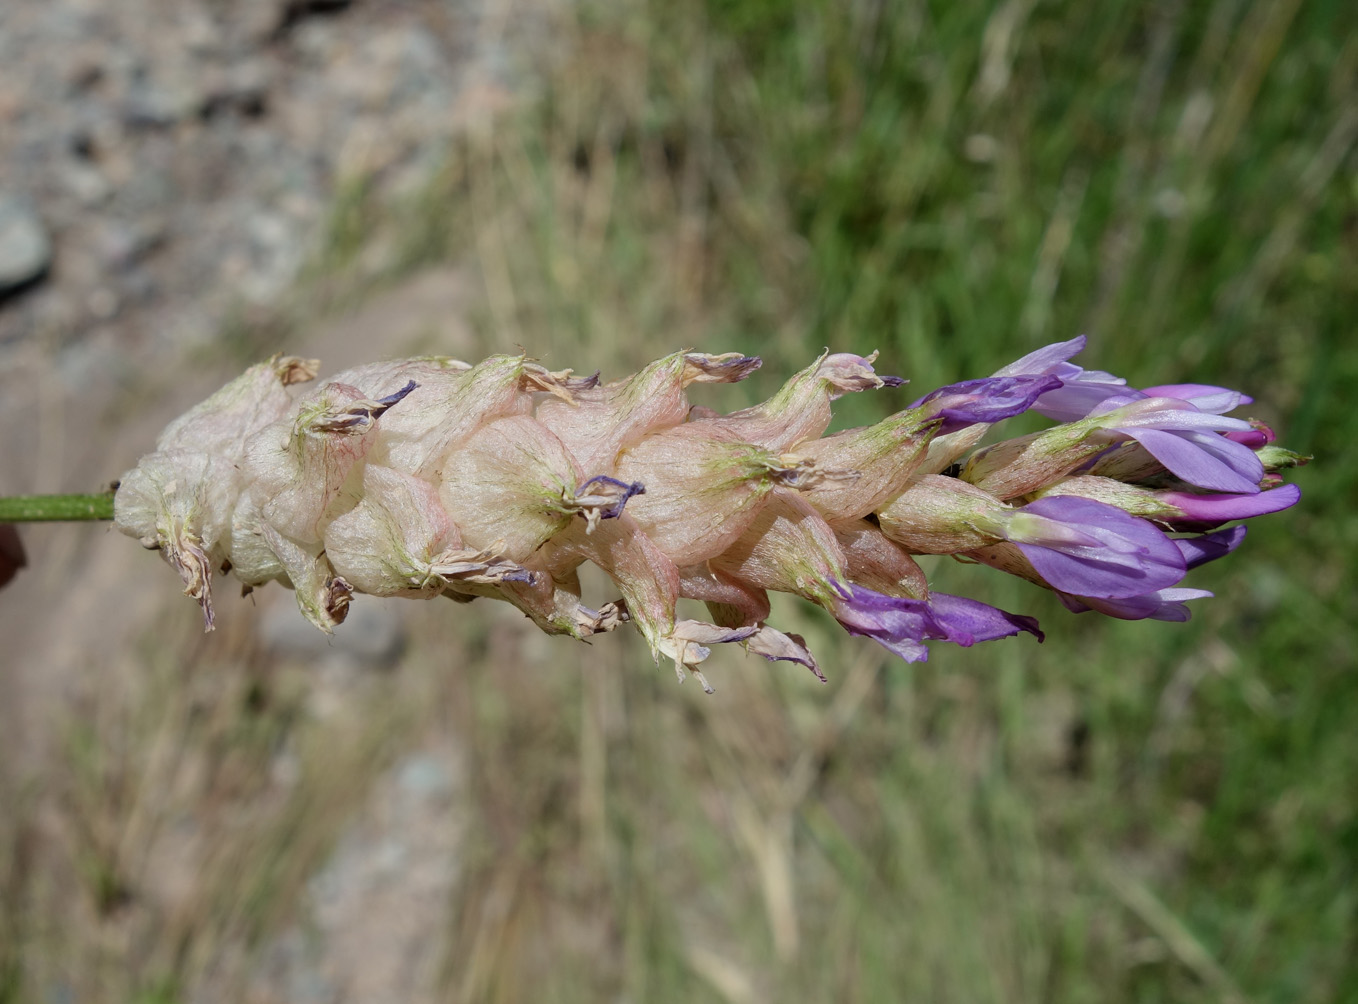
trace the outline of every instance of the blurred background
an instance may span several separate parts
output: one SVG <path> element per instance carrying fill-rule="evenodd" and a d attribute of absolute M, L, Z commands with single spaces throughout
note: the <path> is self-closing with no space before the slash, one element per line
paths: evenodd
<path fill-rule="evenodd" d="M 1048 595 L 990 570 L 941 561 L 928 568 L 935 586 L 1040 617 L 1049 637 L 934 650 L 928 664 L 907 666 L 794 601 L 776 605 L 777 624 L 804 632 L 831 680 L 722 650 L 707 665 L 716 696 L 677 683 L 628 633 L 584 645 L 543 636 L 509 607 L 360 599 L 330 643 L 276 586 L 238 601 L 224 580 L 212 636 L 164 563 L 100 525 L 24 526 L 30 565 L 0 597 L 0 1002 L 728 1001 L 1358 1001 L 1358 607 L 1354 580 L 1358 355 L 1358 8 L 1341 0 L 889 2 L 442 0 L 5 0 L 0 20 L 0 493 L 96 491 L 134 464 L 165 422 L 250 364 L 277 351 L 321 356 L 323 374 L 376 357 L 517 351 L 612 380 L 677 347 L 762 354 L 763 371 L 700 401 L 724 409 L 756 401 L 823 349 L 882 353 L 878 370 L 911 378 L 912 388 L 842 400 L 836 427 L 867 423 L 942 383 L 986 374 L 1040 344 L 1089 333 L 1084 362 L 1144 385 L 1195 380 L 1245 389 L 1286 446 L 1314 456 L 1297 510 L 1259 520 L 1235 557 L 1195 572 L 1189 584 L 1215 590 L 1183 625 L 1070 616 Z"/>

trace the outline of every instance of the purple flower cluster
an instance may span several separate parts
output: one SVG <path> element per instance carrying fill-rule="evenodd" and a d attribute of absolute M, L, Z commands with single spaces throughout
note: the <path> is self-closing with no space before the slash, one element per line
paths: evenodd
<path fill-rule="evenodd" d="M 1184 601 L 1211 596 L 1211 592 L 1178 586 L 1189 570 L 1233 552 L 1245 539 L 1245 526 L 1215 529 L 1230 521 L 1281 511 L 1300 500 L 1300 490 L 1268 471 L 1258 452 L 1275 440 L 1273 431 L 1260 423 L 1223 415 L 1254 400 L 1239 391 L 1210 385 L 1174 384 L 1135 389 L 1109 373 L 1085 370 L 1068 360 L 1086 345 L 1083 337 L 1048 345 L 1001 369 L 993 379 L 1004 397 L 1012 380 L 1041 377 L 1058 381 L 1034 398 L 1031 409 L 1063 424 L 1034 440 L 1075 452 L 1072 440 L 1062 430 L 1073 430 L 1080 444 L 1106 445 L 1069 476 L 1004 501 L 1010 505 L 989 543 L 968 553 L 976 558 L 1053 589 L 1066 607 L 1075 612 L 1094 610 L 1120 619 L 1188 620 Z M 1041 464 L 1040 450 L 1016 453 L 1012 467 Z M 1196 536 L 1170 536 L 1195 530 Z"/>
<path fill-rule="evenodd" d="M 1222 415 L 1253 399 L 1227 388 L 1195 384 L 1164 385 L 1137 390 L 1108 373 L 1084 370 L 1068 360 L 1086 343 L 1083 337 L 1038 350 L 989 377 L 948 385 L 913 402 L 909 414 L 939 440 L 1034 410 L 1061 423 L 1043 433 L 986 448 L 994 463 L 958 463 L 952 478 L 923 463 L 869 518 L 885 539 L 876 546 L 896 544 L 906 557 L 923 553 L 962 555 L 1051 588 L 1069 610 L 1129 619 L 1187 620 L 1186 601 L 1212 595 L 1181 584 L 1191 568 L 1231 553 L 1244 540 L 1245 528 L 1216 529 L 1227 522 L 1279 511 L 1296 503 L 1301 495 L 1295 485 L 1280 485 L 1257 452 L 1273 442 L 1273 432 L 1261 424 Z M 850 634 L 868 636 L 908 662 L 927 659 L 926 641 L 941 640 L 966 645 L 1028 632 L 1043 639 L 1036 621 L 967 598 L 891 586 L 890 581 L 860 574 L 850 553 L 848 581 L 822 570 L 816 587 L 771 584 L 802 594 L 826 607 Z M 781 560 L 790 568 L 804 568 L 817 543 L 785 538 Z"/>

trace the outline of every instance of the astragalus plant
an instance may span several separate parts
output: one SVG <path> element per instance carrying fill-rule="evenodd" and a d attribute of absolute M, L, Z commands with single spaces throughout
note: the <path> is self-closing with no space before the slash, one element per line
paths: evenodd
<path fill-rule="evenodd" d="M 583 639 L 630 622 L 659 656 L 708 684 L 697 668 L 718 642 L 821 672 L 802 638 L 768 625 L 770 590 L 796 594 L 826 609 L 851 633 L 870 637 L 907 661 L 927 659 L 926 639 L 969 645 L 1026 632 L 1043 638 L 1036 621 L 971 599 L 932 591 L 914 555 L 947 554 L 1014 574 L 1056 592 L 1067 608 L 1131 619 L 1185 620 L 1185 601 L 1211 594 L 1180 585 L 1189 569 L 1235 550 L 1246 531 L 1227 522 L 1288 508 L 1300 497 L 1276 472 L 1303 459 L 1274 445 L 1269 428 L 1223 414 L 1251 401 L 1233 390 L 1185 383 L 1134 390 L 1119 379 L 1068 362 L 1085 344 L 1079 338 L 1040 349 L 989 376 L 942 387 L 873 426 L 826 435 L 834 399 L 852 392 L 900 393 L 901 378 L 876 375 L 872 357 L 825 353 L 761 405 L 725 414 L 689 405 L 687 386 L 743 380 L 761 361 L 740 353 L 676 352 L 615 383 L 549 370 L 522 356 L 495 356 L 475 365 L 434 357 L 377 363 L 342 372 L 307 393 L 293 389 L 314 379 L 316 361 L 280 357 L 256 366 L 171 424 L 116 491 L 115 524 L 172 564 L 212 628 L 214 573 L 230 573 L 248 590 L 275 580 L 295 590 L 301 613 L 326 633 L 343 621 L 354 593 L 467 602 L 481 596 L 510 601 L 547 632 Z M 1040 432 L 979 447 L 991 426 L 1031 409 L 1060 423 Z M 585 601 L 577 572 L 588 561 L 608 573 L 617 594 Z M 706 603 L 710 621 L 679 619 L 675 604 L 683 596 Z"/>

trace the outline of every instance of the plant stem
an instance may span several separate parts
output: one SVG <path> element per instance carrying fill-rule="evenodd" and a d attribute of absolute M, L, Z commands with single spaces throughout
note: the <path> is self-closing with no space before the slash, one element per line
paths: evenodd
<path fill-rule="evenodd" d="M 47 521 L 103 520 L 113 519 L 113 495 L 108 493 L 89 495 L 78 494 L 0 497 L 0 523 Z"/>

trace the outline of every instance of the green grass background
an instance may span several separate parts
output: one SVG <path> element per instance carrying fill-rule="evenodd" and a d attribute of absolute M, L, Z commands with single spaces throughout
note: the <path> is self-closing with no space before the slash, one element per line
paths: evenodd
<path fill-rule="evenodd" d="M 588 647 L 524 638 L 528 625 L 439 610 L 455 627 L 418 647 L 386 691 L 340 786 L 320 756 L 291 804 L 231 860 L 252 894 L 229 882 L 176 931 L 178 951 L 140 954 L 111 985 L 147 1000 L 179 1000 L 220 938 L 258 946 L 283 922 L 363 784 L 440 714 L 469 744 L 469 847 L 446 938 L 438 993 L 452 1001 L 1358 1001 L 1358 604 L 1354 590 L 1358 352 L 1358 8 L 1343 2 L 1284 0 L 1134 3 L 677 0 L 586 8 L 571 15 L 532 106 L 472 134 L 418 198 L 380 200 L 357 178 L 340 203 L 316 277 L 350 276 L 375 244 L 387 248 L 377 285 L 436 261 L 473 263 L 486 294 L 478 329 L 487 351 L 523 346 L 546 362 L 617 376 L 676 346 L 759 352 L 767 361 L 746 394 L 766 392 L 822 349 L 882 353 L 878 370 L 910 377 L 914 391 L 986 373 L 1041 344 L 1088 333 L 1084 363 L 1145 384 L 1194 381 L 1244 388 L 1285 444 L 1317 459 L 1292 477 L 1304 490 L 1299 508 L 1259 521 L 1236 556 L 1196 572 L 1189 584 L 1215 590 L 1186 626 L 1069 616 L 1047 595 L 988 570 L 940 561 L 929 570 L 936 586 L 1040 617 L 1049 636 L 934 652 L 926 665 L 905 666 L 790 602 L 775 609 L 821 652 L 831 684 L 719 653 L 709 699 L 612 637 Z M 286 688 L 261 706 L 242 701 L 210 737 L 263 771 L 274 733 L 290 732 L 315 749 L 340 740 L 333 726 L 305 722 Z M 839 425 L 867 422 L 910 399 L 885 393 L 843 400 Z M 290 322 L 235 333 L 248 356 L 288 334 Z"/>

